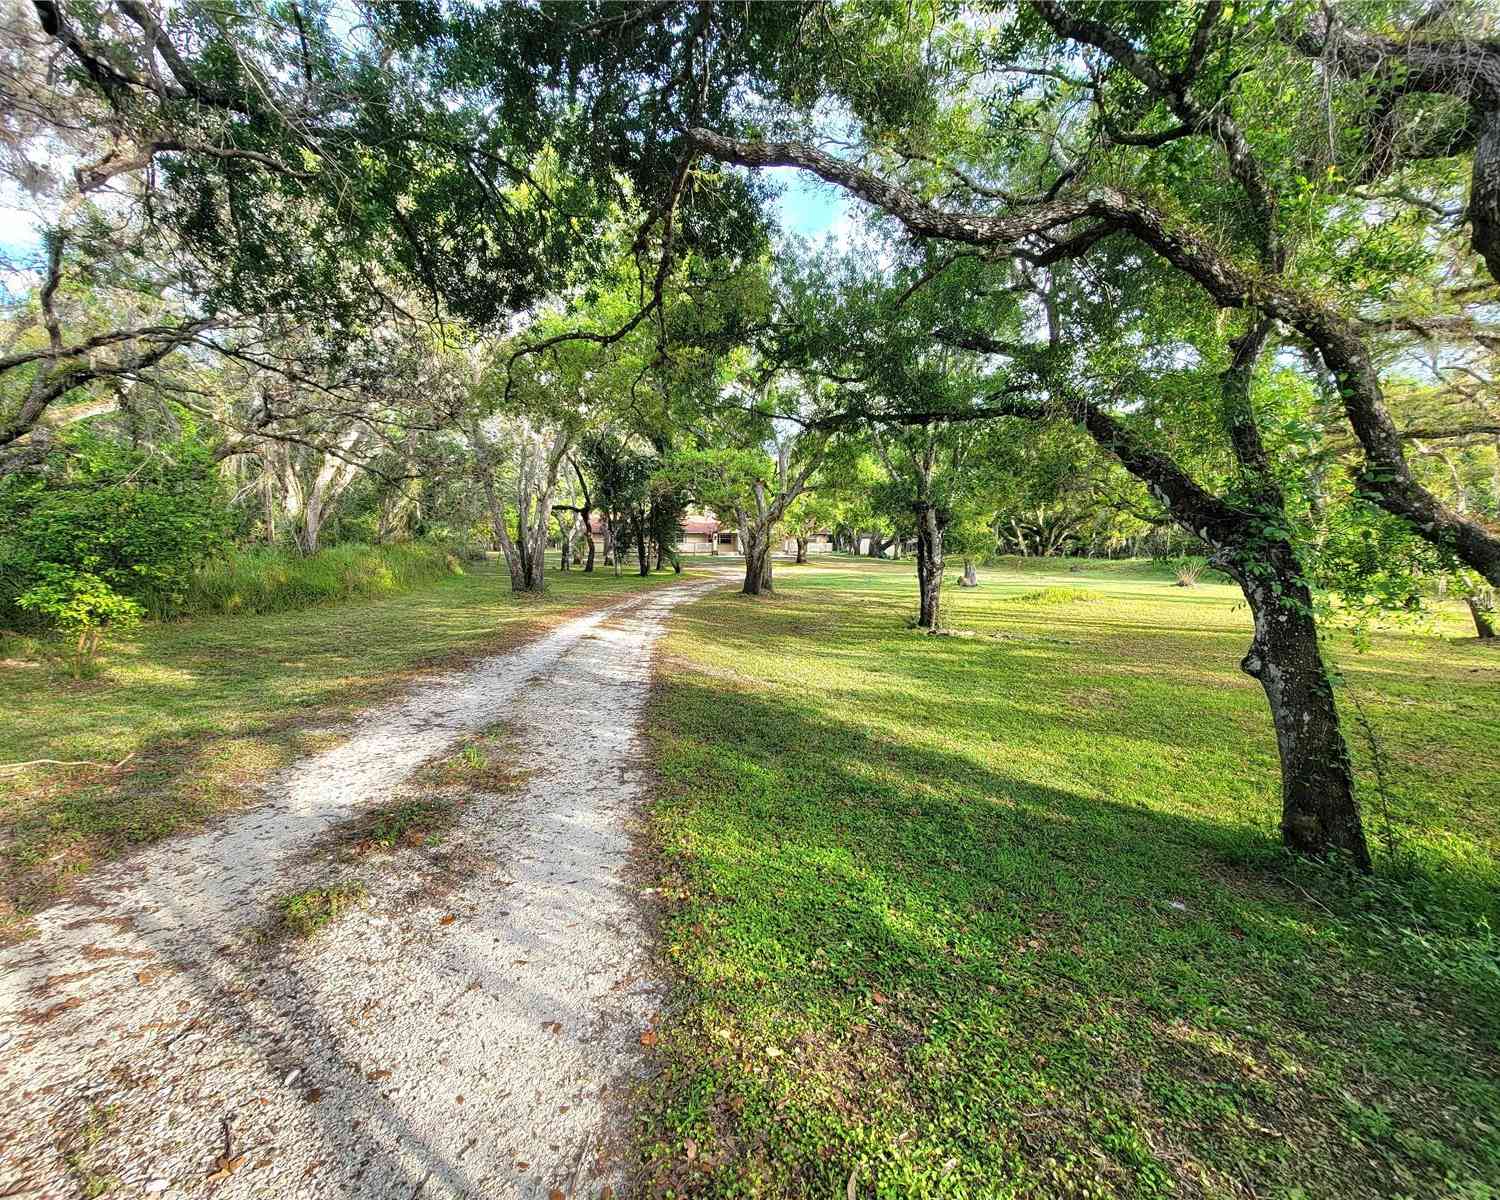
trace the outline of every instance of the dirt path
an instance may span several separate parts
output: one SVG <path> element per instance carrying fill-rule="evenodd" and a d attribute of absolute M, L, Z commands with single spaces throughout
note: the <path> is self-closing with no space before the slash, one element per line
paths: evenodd
<path fill-rule="evenodd" d="M 303 1197 L 597 1196 L 621 1185 L 622 1165 L 611 1139 L 611 1093 L 640 1075 L 645 1058 L 638 1039 L 662 1000 L 648 972 L 638 895 L 624 878 L 643 784 L 638 730 L 653 645 L 670 610 L 722 580 L 667 587 L 568 623 L 536 642 L 418 686 L 407 698 L 365 716 L 348 741 L 293 768 L 273 785 L 270 801 L 200 835 L 173 840 L 94 876 L 90 897 L 42 913 L 37 938 L 0 952 L 0 1197 L 124 1194 Z M 315 850 L 329 827 L 389 798 L 419 764 L 498 720 L 506 720 L 520 763 L 534 772 L 517 792 L 476 796 L 443 846 L 447 872 L 419 851 L 404 851 L 393 870 L 366 870 L 371 903 L 310 942 L 252 949 L 251 931 L 266 920 L 271 897 L 326 879 L 330 857 Z"/>

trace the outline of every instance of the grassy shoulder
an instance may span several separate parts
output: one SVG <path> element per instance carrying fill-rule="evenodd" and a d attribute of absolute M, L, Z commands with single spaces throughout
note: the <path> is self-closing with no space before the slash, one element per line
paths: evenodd
<path fill-rule="evenodd" d="M 1165 574 L 1132 566 L 1035 564 L 986 572 L 977 592 L 948 592 L 950 622 L 976 636 L 931 638 L 903 627 L 915 601 L 910 566 L 832 562 L 778 570 L 778 595 L 765 603 L 720 593 L 681 610 L 666 641 L 650 721 L 662 782 L 655 815 L 664 894 L 677 898 L 663 940 L 679 974 L 678 1004 L 657 1034 L 665 1070 L 642 1120 L 647 1173 L 661 1191 L 693 1195 L 1489 1197 L 1500 1174 L 1500 805 L 1500 715 L 1494 703 L 1500 660 L 1488 646 L 1396 632 L 1377 633 L 1368 652 L 1336 644 L 1340 667 L 1379 740 L 1388 787 L 1362 795 L 1381 873 L 1369 882 L 1285 859 L 1276 848 L 1276 749 L 1260 688 L 1238 672 L 1249 620 L 1228 586 L 1173 587 Z M 1372 782 L 1369 747 L 1349 722 L 1363 783 Z"/>
<path fill-rule="evenodd" d="M 614 576 L 611 571 L 553 573 L 541 597 L 514 597 L 502 570 L 475 568 L 391 596 L 267 615 L 207 617 L 145 626 L 131 641 L 109 648 L 98 678 L 76 683 L 42 661 L 11 658 L 0 643 L 0 764 L 45 759 L 114 764 L 130 756 L 120 770 L 43 764 L 0 777 L 0 936 L 19 931 L 26 914 L 52 899 L 91 867 L 255 799 L 255 785 L 272 771 L 338 740 L 348 719 L 428 670 L 509 648 L 578 613 L 678 579 L 670 573 Z"/>

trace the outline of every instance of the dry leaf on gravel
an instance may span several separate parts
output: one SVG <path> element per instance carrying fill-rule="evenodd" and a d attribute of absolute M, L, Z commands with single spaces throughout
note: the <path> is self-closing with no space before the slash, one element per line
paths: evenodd
<path fill-rule="evenodd" d="M 215 1162 L 215 1170 L 206 1177 L 208 1182 L 220 1181 L 227 1178 L 241 1168 L 246 1160 L 246 1155 L 240 1154 L 232 1158 L 221 1155 Z"/>

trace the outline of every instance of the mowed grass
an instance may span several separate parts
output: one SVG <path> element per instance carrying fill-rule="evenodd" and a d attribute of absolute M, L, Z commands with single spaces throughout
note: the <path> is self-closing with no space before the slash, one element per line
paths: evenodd
<path fill-rule="evenodd" d="M 666 948 L 679 982 L 655 1039 L 663 1067 L 640 1122 L 648 1184 L 661 1194 L 798 1197 L 1494 1197 L 1500 1194 L 1500 854 L 1500 653 L 1471 641 L 1456 613 L 1434 633 L 1377 632 L 1367 653 L 1335 638 L 1347 710 L 1357 696 L 1381 751 L 1388 795 L 1376 797 L 1370 744 L 1347 722 L 1379 874 L 1369 882 L 1280 852 L 1275 742 L 1260 687 L 1238 671 L 1250 620 L 1230 586 L 1173 587 L 1167 574 L 1138 564 L 1029 563 L 983 574 L 980 590 L 945 589 L 950 622 L 976 637 L 928 637 L 904 626 L 916 606 L 911 565 L 825 562 L 777 569 L 777 597 L 761 602 L 721 592 L 678 612 L 664 646 L 650 720 L 662 785 L 655 812 Z"/>
<path fill-rule="evenodd" d="M 145 626 L 132 640 L 109 646 L 99 678 L 78 683 L 43 662 L 11 659 L 0 642 L 0 765 L 44 758 L 112 764 L 132 755 L 120 771 L 40 765 L 0 777 L 0 937 L 24 932 L 24 917 L 98 864 L 259 797 L 256 785 L 271 772 L 342 737 L 342 722 L 411 681 L 419 672 L 513 646 L 580 610 L 677 579 L 671 574 L 613 576 L 612 571 L 552 573 L 544 597 L 515 598 L 503 570 L 479 566 L 393 596 L 265 615 L 205 617 Z"/>

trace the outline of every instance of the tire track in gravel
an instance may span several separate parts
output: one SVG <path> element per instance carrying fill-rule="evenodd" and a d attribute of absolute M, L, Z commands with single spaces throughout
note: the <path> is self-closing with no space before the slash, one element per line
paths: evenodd
<path fill-rule="evenodd" d="M 623 1186 L 624 1164 L 611 1137 L 612 1094 L 640 1077 L 645 1065 L 638 1037 L 663 1000 L 651 975 L 638 899 L 623 879 L 646 776 L 639 733 L 653 646 L 673 608 L 726 581 L 721 577 L 663 588 L 571 621 L 528 645 L 418 684 L 406 697 L 363 716 L 348 740 L 291 768 L 270 785 L 268 803 L 95 873 L 87 896 L 40 913 L 36 938 L 0 951 L 0 1196 L 58 1196 L 111 1181 L 121 1194 L 307 1197 L 592 1196 Z M 471 868 L 436 897 L 406 869 L 427 860 L 403 851 L 397 870 L 366 871 L 371 903 L 310 942 L 254 953 L 245 935 L 266 917 L 269 898 L 308 883 L 308 855 L 331 827 L 389 799 L 421 763 L 503 718 L 529 777 L 515 793 L 474 797 L 444 846 Z"/>

